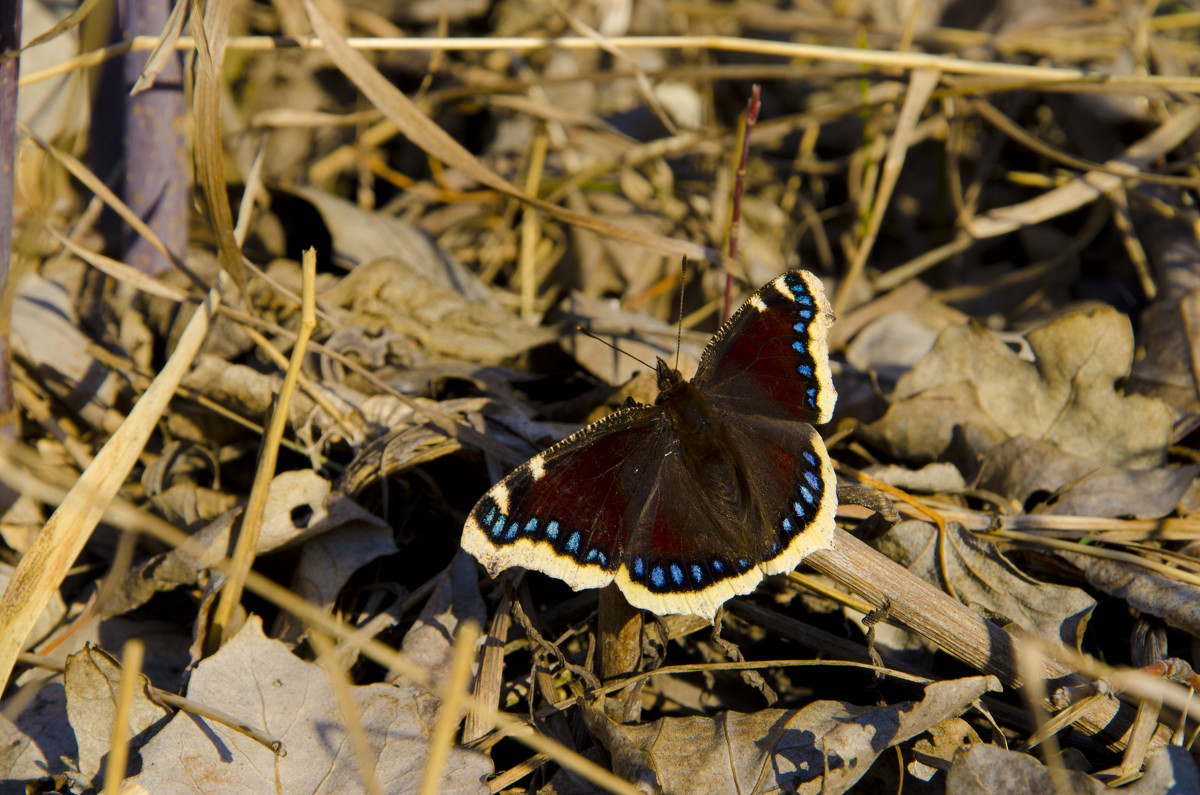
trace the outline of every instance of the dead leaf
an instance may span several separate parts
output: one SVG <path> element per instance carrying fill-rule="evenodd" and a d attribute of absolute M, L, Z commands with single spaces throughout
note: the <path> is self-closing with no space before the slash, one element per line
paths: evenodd
<path fill-rule="evenodd" d="M 294 657 L 283 644 L 264 637 L 260 621 L 253 616 L 239 633 L 215 655 L 199 663 L 191 678 L 186 696 L 270 733 L 283 742 L 287 755 L 282 758 L 248 737 L 197 716 L 180 713 L 141 750 L 143 770 L 124 784 L 153 792 L 203 795 L 216 791 L 295 795 L 363 792 L 363 788 L 338 705 L 322 668 Z M 350 687 L 369 744 L 377 760 L 375 778 L 384 792 L 413 792 L 418 788 L 424 769 L 430 733 L 437 719 L 438 699 L 422 688 L 377 684 Z M 436 791 L 448 793 L 488 793 L 482 778 L 492 772 L 491 760 L 481 753 L 453 747 Z"/>
<path fill-rule="evenodd" d="M 1129 563 L 1055 548 L 1053 555 L 1068 562 L 1081 572 L 1091 586 L 1120 599 L 1136 610 L 1159 617 L 1169 625 L 1183 630 L 1195 637 L 1200 637 L 1200 587 L 1151 569 Z"/>
<path fill-rule="evenodd" d="M 958 596 L 963 603 L 991 617 L 997 616 L 1017 625 L 1026 632 L 1077 649 L 1096 602 L 1082 589 L 1037 581 L 1012 564 L 995 546 L 965 530 L 957 523 L 947 523 L 946 539 L 941 540 L 934 524 L 906 520 L 872 543 L 877 548 L 927 581 Z M 948 588 L 942 571 L 952 580 Z"/>
<path fill-rule="evenodd" d="M 54 675 L 42 680 L 35 695 L 12 720 L 8 716 L 14 705 L 13 698 L 0 703 L 0 793 L 18 795 L 26 792 L 25 782 L 64 772 L 67 768 L 66 761 L 78 757 L 78 747 L 66 713 L 66 696 L 60 676 Z"/>
<path fill-rule="evenodd" d="M 297 185 L 284 191 L 299 197 L 308 202 L 319 212 L 329 231 L 334 247 L 331 254 L 346 263 L 352 271 L 372 260 L 389 259 L 402 263 L 406 270 L 435 286 L 452 291 L 468 301 L 495 306 L 495 300 L 490 291 L 476 276 L 415 226 L 391 214 L 367 209 L 328 193 Z"/>
<path fill-rule="evenodd" d="M 1109 307 L 1062 317 L 1025 335 L 1037 361 L 1024 362 L 994 335 L 975 323 L 952 327 L 943 332 L 931 352 L 898 381 L 885 417 L 865 429 L 865 436 L 897 455 L 926 461 L 944 457 L 955 434 L 967 425 L 975 430 L 964 452 L 972 464 L 989 456 L 994 447 L 1018 435 L 1049 442 L 1069 454 L 1097 465 L 1144 469 L 1163 465 L 1174 422 L 1169 408 L 1159 400 L 1137 395 L 1123 395 L 1113 385 L 1128 374 L 1133 358 L 1133 338 L 1128 318 Z"/>
<path fill-rule="evenodd" d="M 81 651 L 67 658 L 64 679 L 67 713 L 78 745 L 78 770 L 86 777 L 94 779 L 102 772 L 104 760 L 112 746 L 112 728 L 117 706 L 117 694 L 122 673 L 120 664 L 103 650 L 90 644 Z M 130 744 L 131 752 L 148 739 L 146 735 L 157 723 L 170 715 L 171 711 L 153 698 L 149 680 L 139 673 L 129 718 Z"/>
<path fill-rule="evenodd" d="M 724 712 L 714 717 L 667 718 L 637 726 L 616 724 L 594 706 L 582 707 L 590 733 L 609 750 L 615 772 L 630 781 L 656 787 L 663 792 L 712 793 L 755 793 L 784 792 L 837 794 L 850 790 L 883 751 L 929 729 L 946 718 L 962 714 L 980 695 L 1001 689 L 994 677 L 972 677 L 927 685 L 923 700 L 879 707 L 863 707 L 835 701 L 819 701 L 797 710 L 766 709 L 748 714 Z"/>
<path fill-rule="evenodd" d="M 1050 442 L 1016 436 L 993 448 L 983 462 L 977 481 L 979 487 L 1014 498 L 1023 505 L 1038 491 L 1047 495 L 1038 506 L 1027 506 L 1027 510 L 1036 513 L 1114 517 L 1161 518 L 1175 511 L 1184 494 L 1200 472 L 1200 465 L 1192 465 L 1146 469 L 1126 469 L 1110 466 L 1100 466 L 1069 454 Z"/>
<path fill-rule="evenodd" d="M 985 744 L 974 744 L 963 748 L 955 758 L 946 779 L 945 795 L 1023 795 L 1036 792 L 1056 792 L 1056 786 L 1049 770 L 1033 756 Z M 1200 782 L 1195 763 L 1188 752 L 1180 746 L 1159 747 L 1148 755 L 1144 776 L 1136 782 L 1119 790 L 1124 795 L 1155 795 L 1168 792 L 1200 792 Z M 1074 770 L 1063 770 L 1062 775 L 1073 795 L 1100 795 L 1114 791 L 1095 778 Z"/>
<path fill-rule="evenodd" d="M 490 301 L 465 297 L 451 287 L 439 285 L 402 260 L 391 257 L 381 257 L 360 264 L 319 296 L 322 306 L 345 310 L 340 326 L 360 326 L 374 334 L 385 329 L 400 333 L 417 342 L 426 357 L 450 357 L 495 364 L 555 338 L 553 330 L 531 326 Z"/>

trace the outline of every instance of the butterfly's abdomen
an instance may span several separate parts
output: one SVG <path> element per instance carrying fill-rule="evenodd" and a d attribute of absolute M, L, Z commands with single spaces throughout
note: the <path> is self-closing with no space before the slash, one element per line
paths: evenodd
<path fill-rule="evenodd" d="M 728 434 L 728 430 L 719 417 L 707 397 L 691 383 L 684 381 L 674 387 L 660 403 L 676 436 L 676 452 L 683 466 L 703 489 L 705 501 L 721 515 L 712 517 L 722 524 L 739 523 L 745 519 L 748 512 L 746 474 Z"/>

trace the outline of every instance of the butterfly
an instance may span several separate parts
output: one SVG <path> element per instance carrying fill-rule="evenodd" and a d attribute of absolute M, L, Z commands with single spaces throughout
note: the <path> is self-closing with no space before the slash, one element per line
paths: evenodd
<path fill-rule="evenodd" d="M 836 399 L 828 362 L 827 332 L 834 319 L 820 282 L 811 272 L 787 271 L 754 293 L 711 339 L 690 382 L 660 358 L 655 365 L 659 394 L 653 405 L 631 404 L 584 428 L 527 461 L 494 486 L 475 504 L 464 526 L 461 545 L 493 575 L 516 565 L 558 578 L 577 590 L 616 584 L 631 605 L 660 614 L 695 614 L 711 620 L 724 601 L 754 589 L 764 576 L 790 571 L 809 553 L 832 547 L 837 481 L 823 441 L 812 425 L 830 421 Z"/>

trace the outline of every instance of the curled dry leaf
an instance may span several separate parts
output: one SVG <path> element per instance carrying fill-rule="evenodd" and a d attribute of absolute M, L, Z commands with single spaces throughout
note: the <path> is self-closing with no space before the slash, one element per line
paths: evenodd
<path fill-rule="evenodd" d="M 926 522 L 908 521 L 899 524 L 873 543 L 882 551 L 924 579 L 958 596 L 961 601 L 988 616 L 1016 624 L 1026 633 L 1077 648 L 1096 602 L 1084 591 L 1078 588 L 1037 581 L 1017 568 L 992 544 L 966 531 L 958 523 L 947 523 L 946 539 L 941 539 L 935 526 Z M 943 573 L 952 581 L 946 584 Z"/>
<path fill-rule="evenodd" d="M 78 745 L 79 772 L 90 779 L 102 772 L 104 761 L 112 746 L 112 728 L 117 706 L 116 702 L 122 672 L 120 664 L 104 651 L 90 644 L 81 651 L 67 658 L 64 679 L 67 714 Z M 158 723 L 172 712 L 153 698 L 150 683 L 146 677 L 138 673 L 139 683 L 134 693 L 129 720 L 131 751 L 149 738 L 144 735 Z"/>
<path fill-rule="evenodd" d="M 1116 560 L 1065 550 L 1055 549 L 1052 554 L 1069 563 L 1081 572 L 1091 586 L 1127 602 L 1129 606 L 1141 612 L 1159 617 L 1169 625 L 1189 633 L 1194 637 L 1200 637 L 1200 588 L 1193 584 L 1152 569 L 1121 560 Z"/>
<path fill-rule="evenodd" d="M 634 726 L 614 723 L 595 706 L 586 706 L 583 713 L 591 734 L 609 750 L 615 771 L 627 779 L 665 792 L 712 793 L 840 793 L 849 791 L 884 750 L 924 732 L 949 717 L 958 716 L 983 694 L 1001 689 L 994 677 L 972 677 L 927 685 L 923 700 L 876 707 L 862 707 L 842 702 L 819 701 L 795 710 L 764 709 L 750 714 L 724 712 L 712 717 L 664 718 L 649 724 Z"/>
<path fill-rule="evenodd" d="M 398 262 L 403 271 L 432 285 L 453 291 L 466 301 L 496 305 L 488 288 L 453 256 L 439 247 L 420 229 L 388 213 L 365 209 L 342 198 L 310 188 L 296 187 L 288 191 L 312 204 L 325 222 L 333 243 L 332 257 L 350 265 L 351 272 L 373 260 L 388 259 Z"/>
<path fill-rule="evenodd" d="M 983 462 L 976 481 L 980 487 L 1012 497 L 1035 513 L 1114 517 L 1161 518 L 1173 512 L 1200 471 L 1200 464 L 1150 469 L 1127 469 L 1110 466 L 1098 466 L 1093 462 L 1069 454 L 1051 442 L 1031 439 L 1022 435 L 1010 439 L 994 447 Z M 1039 505 L 1029 506 L 1026 500 L 1040 492 L 1048 495 Z"/>
<path fill-rule="evenodd" d="M 341 309 L 345 314 L 337 320 L 340 327 L 360 326 L 373 333 L 385 329 L 403 334 L 416 342 L 424 358 L 448 357 L 486 363 L 499 363 L 555 338 L 553 330 L 531 326 L 487 300 L 465 296 L 456 288 L 438 283 L 405 261 L 389 256 L 370 260 L 359 265 L 320 295 L 322 306 Z"/>
<path fill-rule="evenodd" d="M 322 667 L 299 660 L 281 643 L 264 637 L 259 619 L 253 616 L 236 636 L 215 655 L 199 663 L 190 680 L 186 696 L 268 732 L 283 742 L 287 755 L 277 759 L 271 751 L 246 736 L 199 717 L 180 713 L 142 749 L 143 770 L 125 783 L 148 792 L 169 792 L 181 795 L 231 791 L 301 795 L 363 791 L 358 766 L 340 709 Z M 423 775 L 432 727 L 436 725 L 439 702 L 433 694 L 420 687 L 377 684 L 350 687 L 354 707 L 376 762 L 375 778 L 383 792 L 416 792 Z M 487 793 L 483 778 L 492 772 L 491 762 L 484 754 L 452 747 L 437 792 Z"/>
<path fill-rule="evenodd" d="M 1003 749 L 995 745 L 973 744 L 963 748 L 955 758 L 946 778 L 945 795 L 1022 795 L 1033 792 L 1059 792 L 1049 769 L 1033 755 Z M 1200 791 L 1200 782 L 1195 763 L 1186 749 L 1175 746 L 1159 747 L 1147 755 L 1144 775 L 1135 783 L 1117 790 L 1124 795 L 1156 795 L 1160 793 Z M 1099 780 L 1075 770 L 1063 769 L 1061 773 L 1070 792 L 1079 795 L 1099 795 L 1115 792 Z"/>
<path fill-rule="evenodd" d="M 1066 453 L 1096 465 L 1141 469 L 1162 466 L 1171 437 L 1173 420 L 1170 409 L 1161 401 L 1139 395 L 1123 395 L 1114 384 L 1128 375 L 1135 351 L 1128 318 L 1109 307 L 1063 317 L 1026 334 L 1035 362 L 1023 361 L 992 333 L 973 323 L 949 328 L 940 335 L 932 351 L 899 380 L 885 416 L 864 430 L 868 438 L 898 456 L 923 460 L 945 458 L 955 437 L 962 439 L 964 463 L 972 470 L 1006 440 L 1020 436 L 1049 442 Z"/>

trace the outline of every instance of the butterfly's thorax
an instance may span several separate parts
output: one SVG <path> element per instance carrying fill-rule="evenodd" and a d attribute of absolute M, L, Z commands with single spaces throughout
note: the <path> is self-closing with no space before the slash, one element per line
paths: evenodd
<path fill-rule="evenodd" d="M 679 456 L 684 467 L 704 490 L 705 501 L 718 510 L 722 521 L 735 521 L 745 518 L 747 489 L 745 469 L 737 459 L 736 448 L 729 439 L 729 431 L 704 393 L 678 373 L 660 362 L 658 380 L 661 391 L 656 401 L 674 433 L 674 442 L 667 454 Z"/>

